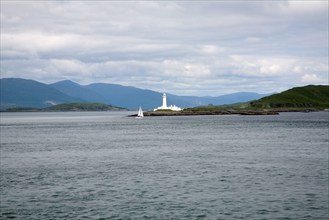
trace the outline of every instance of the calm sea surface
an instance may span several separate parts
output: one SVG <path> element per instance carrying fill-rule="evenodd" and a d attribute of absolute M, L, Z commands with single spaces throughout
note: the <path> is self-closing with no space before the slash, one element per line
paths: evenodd
<path fill-rule="evenodd" d="M 0 191 L 1 219 L 15 218 L 20 219 L 263 219 L 328 219 L 328 157 L 329 113 L 283 113 L 278 116 L 199 116 L 167 117 L 147 117 L 141 120 L 125 117 L 131 112 L 86 112 L 84 113 L 1 113 L 1 187 Z"/>

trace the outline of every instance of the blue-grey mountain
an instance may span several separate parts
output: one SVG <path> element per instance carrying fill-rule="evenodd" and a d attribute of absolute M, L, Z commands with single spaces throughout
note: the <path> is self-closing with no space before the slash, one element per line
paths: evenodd
<path fill-rule="evenodd" d="M 84 86 L 78 84 L 69 80 L 63 80 L 65 81 L 60 81 L 49 85 L 61 92 L 74 97 L 77 97 L 83 100 L 91 102 L 102 102 L 102 94 L 93 91 L 89 89 Z"/>
<path fill-rule="evenodd" d="M 5 78 L 0 80 L 0 86 L 1 96 L 0 109 L 2 110 L 13 107 L 35 107 L 39 108 L 48 107 L 52 105 L 63 103 L 74 102 L 83 102 L 83 100 L 79 98 L 70 96 L 46 84 L 41 83 L 33 80 L 22 79 L 18 78 Z"/>
<path fill-rule="evenodd" d="M 125 86 L 114 84 L 98 83 L 82 86 L 70 81 L 61 81 L 50 85 L 68 95 L 77 97 L 92 102 L 102 102 L 104 103 L 131 109 L 135 109 L 141 106 L 146 109 L 152 109 L 162 105 L 162 93 L 129 86 Z M 216 97 L 179 96 L 167 93 L 168 105 L 174 104 L 183 107 L 193 107 L 202 105 L 215 104 L 213 105 L 229 104 L 238 102 L 242 102 L 259 99 L 267 95 L 264 94 L 242 92 Z"/>
<path fill-rule="evenodd" d="M 75 102 L 99 102 L 109 105 L 132 109 L 136 109 L 140 106 L 144 109 L 152 109 L 162 105 L 162 93 L 154 91 L 128 86 L 124 86 L 116 84 L 98 83 L 87 85 L 80 85 L 74 82 L 67 80 L 51 84 L 46 84 L 31 80 L 12 78 L 1 79 L 1 110 L 12 107 L 34 107 L 38 108 L 47 107 L 53 104 L 57 104 Z M 179 96 L 167 93 L 168 105 L 174 104 L 181 107 L 192 107 L 211 104 L 216 105 L 227 104 L 255 100 L 267 95 L 252 93 L 242 93 L 244 92 L 215 97 Z"/>

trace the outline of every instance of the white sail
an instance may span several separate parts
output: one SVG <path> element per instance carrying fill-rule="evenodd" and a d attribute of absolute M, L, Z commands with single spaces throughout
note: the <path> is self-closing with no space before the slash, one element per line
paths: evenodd
<path fill-rule="evenodd" d="M 144 117 L 143 111 L 142 110 L 140 106 L 139 111 L 137 117 L 140 118 Z"/>

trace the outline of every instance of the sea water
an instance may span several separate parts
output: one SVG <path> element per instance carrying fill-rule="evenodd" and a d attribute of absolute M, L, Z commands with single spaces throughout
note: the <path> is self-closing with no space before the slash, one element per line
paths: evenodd
<path fill-rule="evenodd" d="M 130 112 L 76 112 L 74 113 L 1 113 L 1 219 L 15 218 L 20 219 L 299 219 L 328 219 L 328 134 L 329 112 L 305 113 L 283 113 L 273 116 L 200 116 L 164 117 L 147 117 L 140 119 L 126 117 Z"/>

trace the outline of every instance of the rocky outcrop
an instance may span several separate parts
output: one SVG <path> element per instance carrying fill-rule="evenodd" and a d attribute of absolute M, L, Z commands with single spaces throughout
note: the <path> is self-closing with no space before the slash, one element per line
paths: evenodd
<path fill-rule="evenodd" d="M 218 110 L 216 111 L 182 111 L 178 112 L 170 111 L 166 111 L 160 112 L 162 111 L 156 111 L 144 112 L 144 116 L 182 116 L 211 115 L 231 115 L 235 114 L 240 115 L 278 115 L 278 112 L 274 111 L 258 110 Z M 136 115 L 138 114 L 134 115 L 129 115 L 132 117 L 138 116 Z"/>

